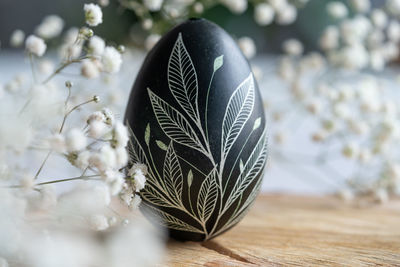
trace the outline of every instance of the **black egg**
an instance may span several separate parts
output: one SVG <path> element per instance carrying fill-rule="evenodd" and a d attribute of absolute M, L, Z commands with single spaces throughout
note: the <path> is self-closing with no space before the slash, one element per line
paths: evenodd
<path fill-rule="evenodd" d="M 131 141 L 129 147 L 132 164 L 139 163 L 147 165 L 148 170 L 146 186 L 140 193 L 142 200 L 141 208 L 158 217 L 161 223 L 167 227 L 172 237 L 181 240 L 203 241 L 214 237 L 228 230 L 241 220 L 259 192 L 267 155 L 267 140 L 266 125 L 262 103 L 258 87 L 253 74 L 247 61 L 232 38 L 220 27 L 204 19 L 191 19 L 175 27 L 164 36 L 148 54 L 133 86 L 124 119 L 131 130 Z"/>

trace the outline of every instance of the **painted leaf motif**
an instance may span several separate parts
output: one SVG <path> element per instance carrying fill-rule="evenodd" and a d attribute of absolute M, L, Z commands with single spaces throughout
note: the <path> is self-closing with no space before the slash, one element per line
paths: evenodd
<path fill-rule="evenodd" d="M 183 177 L 180 165 L 175 151 L 173 146 L 173 142 L 170 142 L 166 155 L 164 163 L 163 174 L 164 180 L 166 187 L 167 192 L 168 191 L 169 195 L 179 203 L 181 202 L 182 191 Z"/>
<path fill-rule="evenodd" d="M 230 149 L 238 137 L 243 128 L 250 116 L 253 110 L 254 104 L 254 81 L 251 73 L 238 87 L 234 92 L 231 97 L 228 103 L 226 111 L 224 116 L 222 128 L 221 157 L 223 159 L 225 159 Z"/>
<path fill-rule="evenodd" d="M 158 189 L 158 190 L 153 188 L 153 185 L 147 183 L 144 189 L 145 190 L 142 190 L 140 194 L 142 198 L 148 202 L 154 204 L 152 205 L 167 207 L 174 207 L 160 192 L 159 190 L 163 190 L 161 189 L 163 188 Z"/>
<path fill-rule="evenodd" d="M 191 169 L 190 169 L 187 176 L 187 182 L 189 187 L 191 187 L 191 186 L 193 179 L 193 173 Z"/>
<path fill-rule="evenodd" d="M 258 117 L 255 121 L 253 127 L 253 131 L 259 128 L 261 124 L 261 117 Z"/>
<path fill-rule="evenodd" d="M 158 222 L 162 225 L 172 229 L 183 231 L 199 233 L 203 233 L 204 232 L 192 226 L 173 216 L 165 212 L 155 208 L 148 205 L 145 206 L 152 209 L 159 220 Z"/>
<path fill-rule="evenodd" d="M 186 119 L 178 111 L 156 95 L 148 88 L 149 99 L 150 98 L 153 109 L 159 124 L 165 134 L 176 142 L 180 144 L 185 145 L 189 147 L 197 150 L 203 153 L 205 151 L 199 139 L 191 126 Z"/>
<path fill-rule="evenodd" d="M 204 180 L 200 188 L 197 203 L 197 208 L 200 218 L 203 222 L 207 222 L 207 221 L 211 215 L 215 208 L 218 195 L 218 186 L 216 183 L 216 178 L 217 172 L 215 168 L 208 175 Z"/>
<path fill-rule="evenodd" d="M 221 66 L 222 68 L 223 62 L 223 56 L 225 55 L 222 55 L 220 56 L 216 58 L 215 57 L 214 64 L 214 72 L 218 70 Z"/>
<path fill-rule="evenodd" d="M 240 174 L 226 203 L 226 208 L 230 206 L 241 194 L 254 179 L 259 173 L 263 168 L 265 162 L 267 158 L 267 144 L 266 131 L 265 129 L 257 144 L 253 150 L 248 160 L 245 165 L 242 173 Z"/>
<path fill-rule="evenodd" d="M 148 162 L 144 152 L 136 137 L 131 128 L 129 124 L 127 125 L 129 134 L 131 137 L 128 143 L 128 148 L 130 161 L 132 164 L 137 163 L 146 164 L 146 166 Z"/>
<path fill-rule="evenodd" d="M 149 145 L 150 139 L 150 126 L 149 122 L 146 126 L 145 133 L 145 142 L 148 146 Z"/>
<path fill-rule="evenodd" d="M 169 59 L 168 66 L 168 82 L 170 90 L 173 95 L 182 108 L 186 111 L 189 116 L 195 121 L 199 118 L 197 101 L 198 95 L 198 82 L 196 72 L 192 61 L 188 52 L 187 51 L 182 39 L 182 35 L 180 32 L 176 41 Z"/>
<path fill-rule="evenodd" d="M 156 143 L 159 148 L 165 151 L 167 151 L 168 148 L 165 143 L 159 140 L 156 140 Z"/>

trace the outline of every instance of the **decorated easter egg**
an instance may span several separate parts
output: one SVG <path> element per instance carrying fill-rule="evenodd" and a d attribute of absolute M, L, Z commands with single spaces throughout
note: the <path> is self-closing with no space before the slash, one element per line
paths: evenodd
<path fill-rule="evenodd" d="M 131 138 L 129 145 L 131 164 L 143 164 L 147 166 L 147 179 L 145 188 L 140 192 L 142 199 L 141 209 L 167 227 L 172 237 L 181 240 L 203 241 L 214 237 L 228 230 L 241 220 L 259 192 L 267 156 L 267 142 L 266 123 L 261 98 L 257 84 L 248 62 L 232 38 L 220 27 L 204 19 L 190 19 L 174 28 L 162 37 L 146 57 L 132 89 L 125 115 L 126 124 L 130 128 Z"/>

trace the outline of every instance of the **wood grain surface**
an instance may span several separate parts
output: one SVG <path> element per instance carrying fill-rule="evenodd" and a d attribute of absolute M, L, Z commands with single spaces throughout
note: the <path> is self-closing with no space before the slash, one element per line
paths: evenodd
<path fill-rule="evenodd" d="M 400 266 L 400 200 L 395 200 L 383 205 L 353 203 L 347 204 L 340 200 L 333 197 L 309 197 L 278 195 L 262 195 L 257 200 L 246 217 L 236 227 L 212 240 L 202 243 L 169 241 L 166 262 L 161 266 Z"/>

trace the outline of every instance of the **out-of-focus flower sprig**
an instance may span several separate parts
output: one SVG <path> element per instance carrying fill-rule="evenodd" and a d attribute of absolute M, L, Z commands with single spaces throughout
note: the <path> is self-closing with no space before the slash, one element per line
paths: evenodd
<path fill-rule="evenodd" d="M 385 65 L 395 59 L 399 56 L 400 30 L 399 16 L 400 12 L 400 1 L 394 0 L 381 1 L 381 6 L 376 8 L 371 8 L 371 2 L 368 0 L 351 0 L 347 6 L 342 2 L 334 1 L 328 3 L 326 7 L 330 16 L 336 20 L 336 23 L 327 27 L 320 38 L 320 47 L 326 54 L 328 59 L 332 64 L 350 69 L 358 69 L 371 68 L 378 71 L 384 69 Z"/>
<path fill-rule="evenodd" d="M 288 86 L 286 106 L 290 106 L 290 110 L 285 111 L 281 102 L 275 106 L 273 101 L 266 101 L 267 111 L 271 114 L 274 131 L 273 141 L 275 146 L 273 150 L 276 160 L 318 169 L 330 179 L 330 183 L 335 184 L 340 196 L 348 200 L 358 196 L 365 196 L 383 203 L 400 192 L 400 161 L 397 149 L 400 142 L 400 125 L 397 94 L 393 89 L 398 86 L 397 76 L 381 72 L 389 62 L 397 58 L 400 33 L 397 20 L 389 21 L 389 15 L 398 16 L 400 12 L 400 1 L 387 0 L 382 9 L 370 10 L 371 3 L 367 0 L 363 1 L 351 1 L 354 9 L 352 18 L 347 17 L 350 12 L 342 2 L 332 1 L 326 4 L 329 13 L 340 20 L 340 26 L 329 26 L 322 35 L 320 41 L 324 53 L 314 52 L 303 55 L 303 44 L 295 39 L 286 40 L 282 47 L 285 54 L 280 61 L 278 73 Z M 294 127 L 309 135 L 309 140 L 303 140 L 304 146 L 298 145 L 299 149 L 308 146 L 307 152 L 289 149 L 284 144 L 298 134 Z M 377 52 L 382 53 L 376 65 Z M 291 120 L 296 112 L 296 124 Z M 361 48 L 362 52 L 356 49 L 349 51 L 355 47 Z M 377 34 L 382 38 L 373 38 Z M 346 180 L 345 185 L 339 181 Z"/>
<path fill-rule="evenodd" d="M 13 32 L 9 43 L 16 48 L 25 44 L 25 51 L 30 63 L 32 82 L 22 73 L 0 87 L 0 123 L 5 126 L 0 128 L 0 240 L 8 240 L 0 245 L 0 265 L 42 266 L 125 266 L 132 262 L 140 262 L 147 267 L 160 260 L 162 244 L 158 234 L 135 221 L 130 226 L 126 210 L 124 216 L 113 208 L 112 198 L 117 197 L 131 209 L 137 209 L 141 200 L 137 193 L 145 187 L 147 166 L 135 165 L 127 167 L 129 159 L 127 148 L 129 137 L 128 129 L 107 106 L 96 107 L 94 111 L 87 111 L 83 121 L 79 121 L 79 115 L 84 109 L 93 110 L 92 104 L 101 105 L 101 98 L 92 92 L 89 96 L 69 79 L 63 79 L 64 75 L 74 76 L 76 81 L 95 78 L 107 84 L 112 75 L 119 72 L 122 62 L 123 46 L 116 47 L 109 45 L 101 37 L 94 35 L 94 28 L 103 22 L 101 7 L 96 4 L 85 4 L 83 9 L 87 26 L 67 30 L 59 49 L 60 63 L 53 64 L 55 56 L 51 54 L 46 59 L 47 43 L 63 34 L 64 21 L 56 15 L 46 16 L 34 32 L 25 39 L 25 33 L 19 29 Z M 58 173 L 46 178 L 43 174 L 51 158 L 59 158 Z M 141 251 L 146 242 L 159 252 L 157 257 L 145 257 L 146 253 L 131 253 L 136 250 Z M 77 175 L 73 177 L 65 177 L 66 166 L 73 166 Z M 54 187 L 55 184 L 68 183 L 70 187 Z M 79 69 L 79 74 L 67 73 Z M 36 167 L 38 157 L 42 159 Z M 106 234 L 97 233 L 106 230 Z"/>
<path fill-rule="evenodd" d="M 223 5 L 234 14 L 239 15 L 245 12 L 250 6 L 254 6 L 254 20 L 261 26 L 266 26 L 275 22 L 280 25 L 285 25 L 292 24 L 297 18 L 298 9 L 304 6 L 309 0 L 221 0 L 217 1 L 207 0 L 146 0 L 142 1 L 132 0 L 118 0 L 124 8 L 131 10 L 135 13 L 142 28 L 150 33 L 146 40 L 145 45 L 148 50 L 157 42 L 161 35 L 170 29 L 175 25 L 191 17 L 200 17 L 203 13 L 217 5 Z"/>

